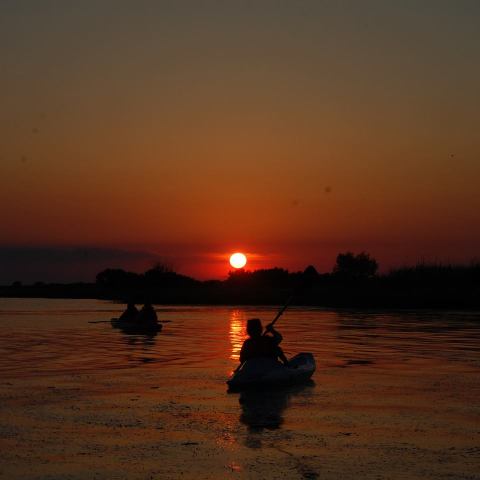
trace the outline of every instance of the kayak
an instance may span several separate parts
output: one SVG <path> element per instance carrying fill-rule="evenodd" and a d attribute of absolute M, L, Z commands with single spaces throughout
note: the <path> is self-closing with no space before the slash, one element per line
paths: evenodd
<path fill-rule="evenodd" d="M 117 328 L 122 330 L 123 332 L 133 334 L 153 334 L 159 332 L 162 328 L 162 324 L 148 323 L 144 324 L 135 322 L 127 321 L 123 321 L 117 318 L 111 318 L 111 324 L 113 328 Z"/>
<path fill-rule="evenodd" d="M 316 366 L 314 356 L 310 353 L 299 353 L 290 360 L 288 366 L 286 366 L 277 360 L 270 358 L 257 358 L 245 361 L 241 366 L 232 376 L 227 382 L 230 389 L 240 389 L 252 387 L 275 386 L 283 386 L 303 383 L 309 380 L 315 371 Z"/>

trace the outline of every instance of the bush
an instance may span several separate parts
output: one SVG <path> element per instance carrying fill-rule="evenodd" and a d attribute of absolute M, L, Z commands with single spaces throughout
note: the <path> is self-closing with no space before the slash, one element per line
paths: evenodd
<path fill-rule="evenodd" d="M 355 279 L 362 279 L 374 277 L 378 269 L 378 262 L 368 254 L 364 252 L 362 252 L 356 255 L 351 252 L 347 252 L 345 253 L 341 253 L 337 256 L 335 265 L 333 271 L 334 275 L 342 278 Z"/>

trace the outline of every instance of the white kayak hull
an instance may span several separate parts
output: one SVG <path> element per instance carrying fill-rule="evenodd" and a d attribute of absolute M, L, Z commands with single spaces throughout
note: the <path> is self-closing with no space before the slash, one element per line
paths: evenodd
<path fill-rule="evenodd" d="M 308 381 L 312 376 L 316 368 L 315 359 L 311 353 L 300 353 L 291 359 L 287 367 L 278 361 L 270 358 L 258 358 L 246 361 L 232 376 L 227 382 L 230 389 L 239 389 L 253 387 L 253 388 L 266 386 L 267 387 L 292 385 Z"/>

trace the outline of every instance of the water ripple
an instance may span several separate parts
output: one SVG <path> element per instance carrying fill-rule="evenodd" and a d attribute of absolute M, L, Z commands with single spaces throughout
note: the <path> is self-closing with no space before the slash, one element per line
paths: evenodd
<path fill-rule="evenodd" d="M 156 336 L 128 335 L 112 328 L 108 320 L 113 316 L 118 316 L 121 306 L 108 302 L 88 300 L 74 300 L 2 299 L 0 303 L 0 322 L 3 332 L 0 342 L 0 377 L 5 378 L 94 372 L 103 370 L 167 365 L 192 368 L 207 368 L 219 375 L 235 366 L 245 334 L 245 320 L 258 315 L 267 323 L 275 316 L 276 307 L 158 307 L 160 320 L 168 321 L 161 332 Z M 288 311 L 277 324 L 285 339 L 282 345 L 287 354 L 292 355 L 301 351 L 309 351 L 315 354 L 320 368 L 327 366 L 386 368 L 410 362 L 426 361 L 463 362 L 470 367 L 480 367 L 480 313 L 397 312 L 377 313 L 329 311 L 312 308 L 295 308 Z M 102 320 L 106 323 L 88 323 Z"/>

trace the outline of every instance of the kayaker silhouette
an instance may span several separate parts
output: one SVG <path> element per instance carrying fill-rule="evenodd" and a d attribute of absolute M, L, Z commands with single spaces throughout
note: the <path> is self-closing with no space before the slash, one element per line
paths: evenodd
<path fill-rule="evenodd" d="M 119 318 L 119 321 L 124 322 L 133 322 L 137 319 L 139 312 L 134 303 L 133 302 L 129 302 L 126 309 L 121 315 Z"/>
<path fill-rule="evenodd" d="M 260 319 L 256 318 L 247 320 L 247 331 L 249 338 L 243 342 L 240 354 L 240 363 L 243 363 L 248 360 L 255 358 L 271 358 L 275 360 L 279 359 L 286 365 L 289 363 L 283 351 L 279 345 L 283 339 L 282 335 L 276 330 L 274 328 L 272 324 L 268 324 L 265 330 L 272 335 L 263 334 L 263 328 Z"/>
<path fill-rule="evenodd" d="M 146 302 L 138 314 L 137 318 L 137 322 L 143 324 L 157 324 L 158 322 L 157 314 L 156 314 L 155 310 L 150 302 Z"/>
<path fill-rule="evenodd" d="M 120 329 L 125 335 L 144 335 L 152 337 L 162 330 L 162 324 L 158 322 L 157 315 L 154 308 L 150 302 L 146 302 L 143 308 L 139 312 L 132 302 L 129 303 L 126 309 L 119 318 L 113 318 L 111 321 L 112 327 Z"/>

